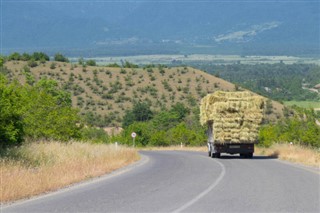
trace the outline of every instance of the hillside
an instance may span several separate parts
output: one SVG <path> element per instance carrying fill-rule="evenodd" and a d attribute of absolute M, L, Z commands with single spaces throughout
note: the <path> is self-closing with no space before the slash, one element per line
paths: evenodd
<path fill-rule="evenodd" d="M 36 81 L 42 78 L 54 79 L 58 81 L 61 87 L 71 92 L 73 105 L 74 107 L 78 107 L 83 115 L 90 116 L 92 120 L 98 119 L 103 120 L 100 125 L 103 126 L 114 126 L 120 124 L 125 111 L 131 108 L 134 102 L 144 101 L 150 104 L 152 110 L 157 111 L 171 106 L 179 102 L 184 104 L 189 108 L 197 107 L 202 97 L 217 90 L 232 91 L 236 89 L 235 85 L 231 83 L 194 68 L 186 67 L 167 68 L 162 66 L 143 68 L 118 68 L 102 66 L 85 66 L 68 63 L 58 62 L 46 62 L 35 67 L 28 67 L 27 62 L 19 61 L 9 61 L 4 64 L 10 71 L 8 75 L 12 79 L 16 79 L 23 83 Z M 282 114 L 282 105 L 273 101 L 273 113 L 271 117 L 275 118 Z"/>

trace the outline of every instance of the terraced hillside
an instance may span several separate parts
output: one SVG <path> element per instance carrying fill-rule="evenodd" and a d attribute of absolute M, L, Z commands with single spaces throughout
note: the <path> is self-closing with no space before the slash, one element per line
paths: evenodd
<path fill-rule="evenodd" d="M 126 110 L 131 108 L 134 102 L 144 101 L 150 104 L 152 110 L 156 111 L 168 107 L 179 102 L 184 104 L 190 108 L 197 107 L 202 97 L 217 90 L 232 91 L 238 88 L 231 83 L 196 69 L 188 67 L 183 67 L 167 68 L 162 66 L 158 66 L 145 68 L 118 68 L 102 66 L 84 66 L 75 64 L 60 62 L 46 62 L 33 67 L 28 66 L 27 62 L 19 61 L 9 61 L 4 64 L 10 70 L 9 75 L 10 79 L 16 79 L 23 83 L 36 81 L 42 78 L 54 79 L 59 82 L 61 87 L 71 92 L 73 105 L 79 108 L 82 114 L 90 112 L 93 117 L 102 117 L 109 126 L 120 124 L 122 118 Z M 272 117 L 279 116 L 282 112 L 282 105 L 273 102 Z"/>

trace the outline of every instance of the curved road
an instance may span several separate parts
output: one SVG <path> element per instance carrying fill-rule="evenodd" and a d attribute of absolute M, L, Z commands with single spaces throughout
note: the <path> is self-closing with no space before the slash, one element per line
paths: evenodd
<path fill-rule="evenodd" d="M 320 176 L 318 170 L 302 167 L 263 157 L 255 157 L 251 159 L 244 159 L 234 156 L 224 156 L 220 159 L 207 158 L 206 153 L 173 151 L 143 151 L 143 160 L 137 164 L 119 172 L 82 184 L 77 185 L 61 191 L 29 200 L 2 207 L 1 212 L 139 212 L 320 212 Z"/>

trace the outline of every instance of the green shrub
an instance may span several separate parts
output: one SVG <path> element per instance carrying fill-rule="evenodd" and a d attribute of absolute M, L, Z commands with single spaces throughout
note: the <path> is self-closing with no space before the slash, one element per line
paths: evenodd
<path fill-rule="evenodd" d="M 96 61 L 94 60 L 88 60 L 87 62 L 86 60 L 86 65 L 89 66 L 96 66 Z"/>
<path fill-rule="evenodd" d="M 50 139 L 54 139 L 66 141 L 72 138 L 80 138 L 80 133 L 81 125 L 79 125 L 80 121 L 77 110 L 71 108 L 71 98 L 69 94 L 59 89 L 55 81 L 43 79 L 41 80 L 33 86 L 29 85 L 22 85 L 17 82 L 9 83 L 6 78 L 0 75 L 0 135 L 1 147 L 5 147 L 20 144 L 23 140 L 24 137 L 36 139 L 43 138 Z"/>
<path fill-rule="evenodd" d="M 69 62 L 69 59 L 61 54 L 62 53 L 56 53 L 54 57 L 55 62 L 56 61 L 63 62 Z"/>
<path fill-rule="evenodd" d="M 9 84 L 6 78 L 2 75 L 0 75 L 0 149 L 5 147 L 19 144 L 23 141 L 24 131 L 24 123 L 23 119 L 24 109 L 22 98 L 24 92 L 22 87 L 16 82 Z"/>
<path fill-rule="evenodd" d="M 167 136 L 166 132 L 164 131 L 158 131 L 154 132 L 151 136 L 149 141 L 150 141 L 148 145 L 151 146 L 169 146 L 170 144 L 170 140 Z"/>
<path fill-rule="evenodd" d="M 27 64 L 28 64 L 28 66 L 32 68 L 38 66 L 38 64 L 34 59 L 30 59 L 32 60 L 29 60 Z"/>
<path fill-rule="evenodd" d="M 259 135 L 259 141 L 262 146 L 269 146 L 275 143 L 287 143 L 291 142 L 296 143 L 302 145 L 315 147 L 320 149 L 320 127 L 316 124 L 317 114 L 313 110 L 309 110 L 295 107 L 293 112 L 294 114 L 280 120 L 274 124 L 267 124 L 261 127 Z"/>
<path fill-rule="evenodd" d="M 109 143 L 109 137 L 107 133 L 102 129 L 98 128 L 86 127 L 88 128 L 83 128 L 81 132 L 82 140 L 87 141 L 91 141 L 95 143 Z"/>

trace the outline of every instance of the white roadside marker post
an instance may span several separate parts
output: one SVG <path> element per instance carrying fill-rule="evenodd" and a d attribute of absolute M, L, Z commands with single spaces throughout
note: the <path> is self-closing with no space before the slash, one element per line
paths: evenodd
<path fill-rule="evenodd" d="M 135 147 L 135 140 L 136 134 L 137 133 L 133 132 L 132 131 L 131 136 L 133 139 L 133 147 Z"/>

